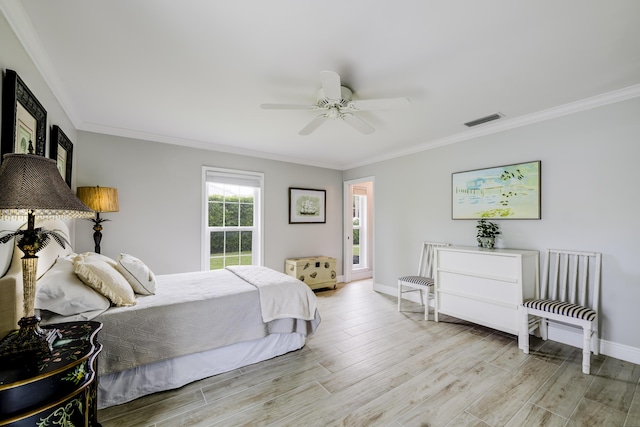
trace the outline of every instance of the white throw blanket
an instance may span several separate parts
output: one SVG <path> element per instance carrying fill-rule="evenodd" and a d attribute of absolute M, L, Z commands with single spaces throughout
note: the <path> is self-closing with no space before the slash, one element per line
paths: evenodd
<path fill-rule="evenodd" d="M 294 318 L 313 321 L 316 311 L 317 303 L 315 294 L 306 284 L 295 278 L 266 267 L 252 266 L 230 266 L 226 268 L 247 282 L 255 286 L 259 291 L 263 322 L 267 323 L 275 319 Z"/>

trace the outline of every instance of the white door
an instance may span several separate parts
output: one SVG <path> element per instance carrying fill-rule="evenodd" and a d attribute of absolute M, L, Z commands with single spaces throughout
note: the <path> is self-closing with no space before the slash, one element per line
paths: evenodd
<path fill-rule="evenodd" d="M 356 180 L 346 181 L 344 185 L 344 192 L 345 196 L 344 203 L 345 208 L 344 217 L 344 228 L 345 232 L 344 243 L 344 281 L 348 282 L 372 277 L 373 273 L 373 177 Z"/>

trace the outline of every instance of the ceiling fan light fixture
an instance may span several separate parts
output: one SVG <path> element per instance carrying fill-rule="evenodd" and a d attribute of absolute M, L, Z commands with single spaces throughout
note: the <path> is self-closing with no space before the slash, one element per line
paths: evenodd
<path fill-rule="evenodd" d="M 502 118 L 504 115 L 500 113 L 496 113 L 464 123 L 465 126 L 470 127 L 476 126 L 482 124 Z"/>
<path fill-rule="evenodd" d="M 323 112 L 317 116 L 300 131 L 299 135 L 308 135 L 328 119 L 341 119 L 357 130 L 366 135 L 373 133 L 375 129 L 361 118 L 353 114 L 354 112 L 373 110 L 403 108 L 408 106 L 410 102 L 408 98 L 390 98 L 359 100 L 352 100 L 353 93 L 349 88 L 341 86 L 340 77 L 337 73 L 330 71 L 322 71 L 321 76 L 322 87 L 316 92 L 316 105 L 278 104 L 261 104 L 262 109 L 309 109 Z"/>

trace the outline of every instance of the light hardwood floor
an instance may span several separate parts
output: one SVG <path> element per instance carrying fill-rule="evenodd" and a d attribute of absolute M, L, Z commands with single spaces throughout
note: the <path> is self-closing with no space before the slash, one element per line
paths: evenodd
<path fill-rule="evenodd" d="M 592 356 L 592 375 L 581 374 L 581 350 L 551 341 L 531 340 L 532 350 L 528 356 L 518 350 L 515 337 L 451 318 L 439 323 L 423 320 L 419 305 L 408 302 L 402 306 L 412 312 L 396 312 L 396 298 L 372 291 L 371 280 L 338 285 L 338 290 L 317 291 L 322 324 L 302 350 L 191 384 L 177 390 L 151 395 L 126 404 L 98 411 L 102 427 L 127 426 L 353 426 L 640 426 L 640 366 L 604 356 Z"/>

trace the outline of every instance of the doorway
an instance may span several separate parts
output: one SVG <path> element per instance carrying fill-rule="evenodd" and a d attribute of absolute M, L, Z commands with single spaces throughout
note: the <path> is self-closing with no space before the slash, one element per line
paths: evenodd
<path fill-rule="evenodd" d="M 373 215 L 374 183 L 373 176 L 356 180 L 344 181 L 344 193 L 345 197 L 344 226 L 345 233 L 344 240 L 344 278 L 345 282 L 370 278 L 373 276 L 374 258 L 373 243 Z"/>

